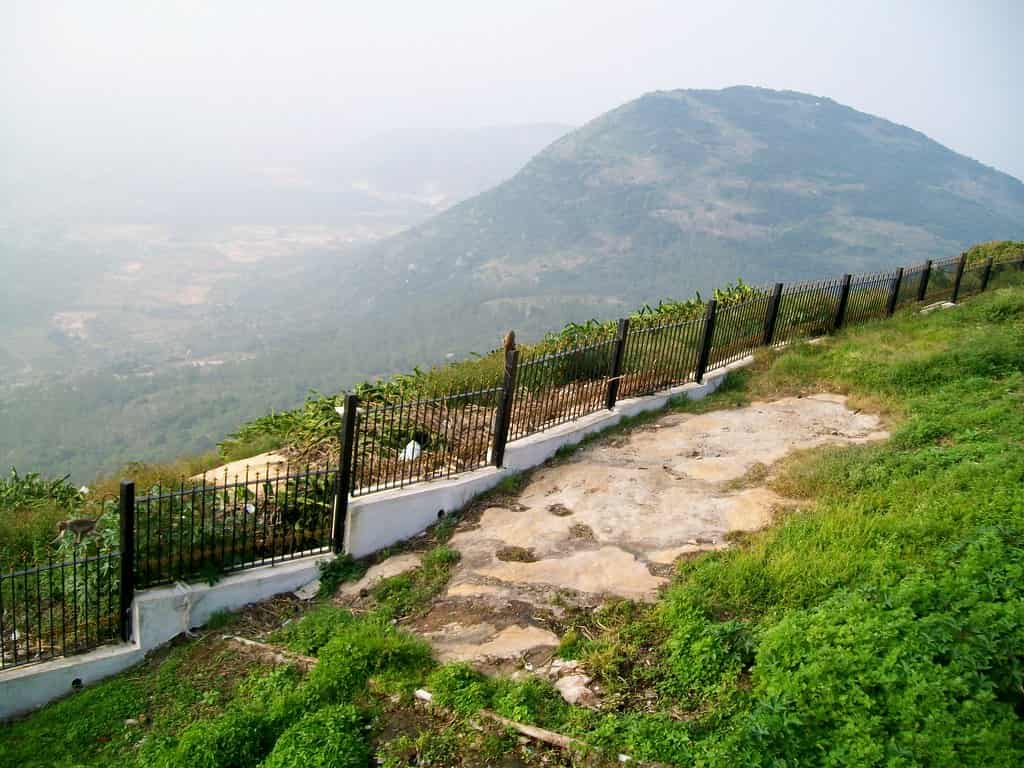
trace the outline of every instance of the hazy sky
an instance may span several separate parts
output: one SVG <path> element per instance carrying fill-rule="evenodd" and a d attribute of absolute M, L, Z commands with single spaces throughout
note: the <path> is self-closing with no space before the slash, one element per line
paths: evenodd
<path fill-rule="evenodd" d="M 951 148 L 1019 177 L 1024 177 L 1024 53 L 1024 3 L 1019 0 L 845 2 L 654 2 L 647 0 L 544 2 L 337 0 L 330 2 L 80 0 L 73 2 L 0 0 L 0 166 L 32 167 L 38 164 L 186 165 L 214 157 L 255 155 L 268 158 L 333 148 L 383 131 L 461 128 L 492 124 L 552 121 L 579 124 L 648 90 L 752 84 L 811 92 L 916 128 Z"/>

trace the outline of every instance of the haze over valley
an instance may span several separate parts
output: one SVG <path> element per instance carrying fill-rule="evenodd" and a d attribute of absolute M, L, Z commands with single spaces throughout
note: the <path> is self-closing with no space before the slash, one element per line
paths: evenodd
<path fill-rule="evenodd" d="M 272 410 L 295 407 L 310 390 L 336 391 L 362 380 L 491 349 L 509 326 L 531 339 L 570 320 L 616 317 L 643 303 L 704 293 L 740 277 L 750 283 L 823 277 L 949 256 L 986 237 L 1011 238 L 1024 230 L 1024 184 L 945 148 L 925 136 L 818 96 L 751 88 L 649 93 L 571 131 L 557 124 L 492 129 L 419 144 L 391 136 L 349 152 L 329 174 L 320 162 L 263 177 L 254 187 L 229 174 L 211 189 L 200 187 L 154 208 L 126 206 L 126 221 L 114 223 L 115 206 L 102 213 L 68 207 L 65 222 L 46 225 L 22 212 L 0 234 L 5 265 L 21 275 L 3 312 L 1 462 L 87 478 L 134 460 L 157 460 L 207 450 L 243 422 Z"/>
<path fill-rule="evenodd" d="M 0 81 L 12 119 L 0 122 L 0 266 L 5 276 L 0 315 L 0 464 L 88 481 L 132 461 L 162 460 L 208 450 L 247 420 L 300 404 L 311 390 L 333 393 L 367 379 L 491 350 L 510 327 L 527 341 L 571 321 L 617 317 L 644 303 L 692 296 L 741 278 L 749 283 L 822 277 L 953 255 L 976 241 L 1024 235 L 1024 191 L 1018 177 L 1023 169 L 1008 101 L 984 85 L 1013 70 L 988 40 L 1013 25 L 993 23 L 988 37 L 965 37 L 957 16 L 928 17 L 930 45 L 908 57 L 897 29 L 925 18 L 902 9 L 873 31 L 889 62 L 876 69 L 868 50 L 833 56 L 832 16 L 810 5 L 788 26 L 761 9 L 725 9 L 739 38 L 707 49 L 701 33 L 724 22 L 705 8 L 660 25 L 661 8 L 646 14 L 605 10 L 580 27 L 580 8 L 527 8 L 461 36 L 466 18 L 447 7 L 336 17 L 319 28 L 279 9 L 263 17 L 217 8 L 128 17 L 100 4 L 89 13 L 68 6 L 50 15 L 19 3 Z M 909 94 L 952 95 L 916 64 L 946 67 L 949 45 L 979 46 L 990 53 L 972 60 L 1000 75 L 972 80 L 970 120 L 951 121 Z M 793 90 L 733 86 L 768 78 Z M 640 39 L 647 58 L 616 58 Z M 794 52 L 792 66 L 767 55 L 782 48 Z M 801 58 L 829 62 L 830 72 L 803 65 Z M 902 100 L 884 86 L 903 77 Z M 749 69 L 751 59 L 769 66 L 764 76 Z"/>

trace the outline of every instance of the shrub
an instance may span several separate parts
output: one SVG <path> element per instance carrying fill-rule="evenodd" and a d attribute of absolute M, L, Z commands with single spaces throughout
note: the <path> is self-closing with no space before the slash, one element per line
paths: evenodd
<path fill-rule="evenodd" d="M 355 707 L 345 704 L 326 707 L 306 715 L 282 734 L 267 759 L 261 764 L 263 768 L 363 768 L 369 763 L 370 751 L 361 733 L 364 726 L 361 715 Z"/>
<path fill-rule="evenodd" d="M 195 722 L 186 729 L 173 753 L 166 755 L 162 764 L 168 766 L 188 765 L 192 768 L 247 768 L 257 764 L 273 743 L 276 735 L 264 727 L 263 719 L 258 713 L 241 709 L 231 709 L 216 719 Z"/>
<path fill-rule="evenodd" d="M 300 685 L 297 673 L 291 667 L 281 667 L 265 675 L 253 675 L 239 685 L 238 696 L 233 705 L 216 719 L 195 721 L 183 731 L 177 744 L 165 748 L 146 761 L 169 768 L 185 765 L 197 768 L 250 768 L 258 763 L 271 749 L 280 734 L 290 725 L 317 706 L 318 702 L 314 690 Z"/>
<path fill-rule="evenodd" d="M 605 716 L 587 735 L 588 743 L 613 753 L 624 750 L 633 760 L 648 761 L 678 765 L 691 765 L 694 761 L 694 745 L 690 733 L 690 724 L 660 713 L 651 714 L 629 713 Z"/>
<path fill-rule="evenodd" d="M 491 708 L 499 714 L 510 719 L 527 723 L 543 723 L 547 727 L 556 727 L 568 719 L 570 708 L 551 684 L 539 678 L 531 677 L 518 681 L 488 678 L 465 663 L 455 663 L 436 670 L 429 678 L 427 684 L 437 703 L 463 714 L 471 714 L 484 708 Z"/>
<path fill-rule="evenodd" d="M 754 641 L 745 623 L 734 619 L 722 622 L 713 621 L 699 608 L 688 605 L 670 611 L 668 623 L 673 629 L 665 645 L 667 679 L 662 687 L 675 696 L 693 697 L 697 703 L 715 694 L 723 684 L 733 680 L 753 662 Z"/>
<path fill-rule="evenodd" d="M 310 672 L 308 683 L 323 701 L 338 703 L 349 701 L 364 688 L 368 680 L 379 673 L 384 673 L 382 684 L 392 684 L 398 687 L 408 684 L 433 665 L 430 648 L 424 641 L 400 631 L 383 618 L 371 616 L 362 621 L 341 625 L 330 640 L 320 649 L 318 665 Z"/>
<path fill-rule="evenodd" d="M 351 613 L 345 609 L 329 605 L 322 605 L 306 613 L 302 617 L 275 631 L 271 636 L 271 641 L 283 644 L 295 652 L 306 655 L 316 654 L 330 639 L 339 628 L 351 624 L 354 620 Z"/>
<path fill-rule="evenodd" d="M 49 481 L 36 473 L 21 475 L 12 467 L 7 478 L 0 477 L 0 567 L 24 567 L 42 559 L 55 537 L 57 523 L 62 520 L 82 516 L 87 497 L 68 482 L 67 477 Z"/>
<path fill-rule="evenodd" d="M 440 705 L 452 709 L 461 714 L 471 714 L 490 706 L 493 689 L 493 684 L 489 679 L 466 663 L 455 663 L 442 667 L 431 674 L 426 685 L 434 696 L 434 700 Z"/>
<path fill-rule="evenodd" d="M 1024 663 L 1024 594 L 1021 550 L 1005 545 L 1005 537 L 990 531 L 969 542 L 957 566 L 938 579 L 921 571 L 890 589 L 841 591 L 816 608 L 791 613 L 766 633 L 757 656 L 755 680 L 757 702 L 747 723 L 725 747 L 736 764 L 775 765 L 779 759 L 800 762 L 802 756 L 819 755 L 821 763 L 839 765 L 952 764 L 1019 765 L 1024 726 L 1016 712 L 1024 703 L 1021 686 Z"/>
<path fill-rule="evenodd" d="M 565 722 L 569 714 L 569 707 L 555 688 L 548 681 L 533 677 L 518 681 L 499 679 L 495 683 L 491 706 L 499 714 L 515 721 L 537 724 L 543 723 L 549 727 L 557 729 Z"/>
<path fill-rule="evenodd" d="M 991 241 L 975 245 L 967 251 L 967 262 L 971 265 L 982 262 L 992 257 L 996 262 L 1003 261 L 1009 261 L 1024 258 L 1024 241 L 1016 241 L 1005 240 L 1001 241 Z"/>

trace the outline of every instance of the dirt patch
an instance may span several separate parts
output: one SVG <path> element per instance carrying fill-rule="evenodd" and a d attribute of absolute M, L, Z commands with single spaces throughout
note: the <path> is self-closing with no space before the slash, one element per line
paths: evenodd
<path fill-rule="evenodd" d="M 441 661 L 464 661 L 471 660 L 490 664 L 492 668 L 498 668 L 502 659 L 549 659 L 560 638 L 549 628 L 552 620 L 531 601 L 519 599 L 506 592 L 502 594 L 487 589 L 473 594 L 451 594 L 455 589 L 450 590 L 448 596 L 435 602 L 427 613 L 419 617 L 408 627 L 429 640 Z"/>
<path fill-rule="evenodd" d="M 593 529 L 589 526 L 585 524 L 574 524 L 569 529 L 569 536 L 574 539 L 590 541 L 595 541 L 596 539 Z"/>
<path fill-rule="evenodd" d="M 271 451 L 245 459 L 236 460 L 196 475 L 189 479 L 197 481 L 205 480 L 210 484 L 223 484 L 256 480 L 287 476 L 289 459 L 280 453 Z M 256 492 L 258 496 L 262 492 L 262 486 L 256 485 Z"/>
<path fill-rule="evenodd" d="M 290 621 L 301 617 L 307 606 L 291 593 L 277 596 L 265 601 L 249 605 L 233 616 L 230 622 L 230 633 L 261 641 L 274 631 Z M 223 630 L 208 630 L 212 634 L 223 634 Z"/>
<path fill-rule="evenodd" d="M 532 549 L 518 546 L 506 546 L 498 549 L 495 553 L 495 557 L 499 560 L 505 562 L 535 562 L 537 559 Z"/>

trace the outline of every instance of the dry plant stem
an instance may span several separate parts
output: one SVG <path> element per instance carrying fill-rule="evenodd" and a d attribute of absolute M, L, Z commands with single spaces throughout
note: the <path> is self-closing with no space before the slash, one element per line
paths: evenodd
<path fill-rule="evenodd" d="M 294 663 L 306 671 L 318 663 L 318 658 L 293 653 L 278 647 L 233 635 L 223 635 L 222 639 L 258 649 L 263 652 L 268 660 L 278 664 Z"/>
<path fill-rule="evenodd" d="M 591 746 L 581 740 L 538 727 L 517 722 L 504 717 L 488 709 L 481 709 L 478 714 L 531 739 L 572 752 L 584 754 L 597 752 Z M 433 704 L 433 695 L 425 689 L 417 689 L 414 693 L 414 698 L 427 703 Z M 634 762 L 628 755 L 620 754 L 617 759 L 621 763 Z M 637 765 L 648 766 L 652 768 L 668 768 L 662 764 L 656 763 L 640 763 Z"/>
<path fill-rule="evenodd" d="M 481 709 L 479 714 L 532 739 L 571 751 L 585 751 L 589 749 L 588 745 L 578 739 L 570 737 L 545 729 L 516 722 L 487 709 Z"/>

